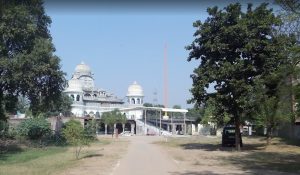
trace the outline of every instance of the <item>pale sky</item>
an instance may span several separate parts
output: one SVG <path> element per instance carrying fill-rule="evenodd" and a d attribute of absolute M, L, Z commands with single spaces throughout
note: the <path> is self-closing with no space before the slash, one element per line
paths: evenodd
<path fill-rule="evenodd" d="M 199 61 L 186 62 L 189 52 L 185 50 L 185 46 L 189 45 L 194 40 L 193 35 L 196 29 L 191 25 L 197 20 L 204 21 L 207 17 L 206 7 L 218 5 L 216 6 L 222 7 L 231 2 L 239 2 L 237 1 L 218 1 L 214 0 L 206 1 L 201 1 L 189 0 L 182 2 L 175 0 L 171 1 L 166 0 L 162 3 L 159 1 L 150 1 L 146 3 L 136 3 L 140 1 L 112 1 L 115 3 L 108 3 L 87 0 L 89 2 L 68 1 L 49 3 L 51 1 L 46 1 L 46 12 L 52 19 L 50 30 L 56 50 L 55 54 L 61 58 L 62 70 L 67 73 L 67 79 L 70 79 L 76 65 L 83 61 L 91 67 L 95 79 L 95 83 L 98 88 L 102 88 L 114 94 L 122 99 L 126 96 L 128 86 L 136 81 L 143 87 L 145 98 L 145 102 L 153 103 L 155 97 L 154 92 L 157 91 L 158 104 L 163 104 L 163 90 L 164 46 L 167 45 L 168 71 L 168 86 L 169 96 L 168 100 L 169 108 L 179 104 L 182 108 L 193 107 L 185 102 L 191 97 L 189 90 L 192 86 L 192 81 L 190 77 L 194 69 L 199 65 Z M 252 1 L 242 1 L 243 5 Z"/>

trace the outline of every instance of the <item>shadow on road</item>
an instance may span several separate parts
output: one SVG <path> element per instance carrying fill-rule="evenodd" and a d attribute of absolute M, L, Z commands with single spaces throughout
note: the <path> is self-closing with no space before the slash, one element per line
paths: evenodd
<path fill-rule="evenodd" d="M 295 173 L 296 172 L 300 173 L 300 168 L 299 164 L 300 160 L 300 154 L 293 153 L 271 152 L 249 152 L 248 154 L 241 156 L 241 155 L 237 157 L 233 156 L 228 157 L 224 157 L 224 161 L 237 166 L 244 170 L 269 170 L 283 172 L 291 172 Z"/>
<path fill-rule="evenodd" d="M 179 172 L 172 172 L 169 174 L 174 175 L 220 175 L 225 173 L 221 172 L 223 173 L 217 173 L 210 171 L 202 171 L 200 172 L 190 171 L 188 172 L 183 172 L 185 173 Z M 231 175 L 241 175 L 239 174 L 232 174 L 231 172 Z"/>
<path fill-rule="evenodd" d="M 101 157 L 105 156 L 102 154 L 87 154 L 89 155 L 85 155 L 80 158 L 81 159 L 89 158 L 96 157 Z"/>
<path fill-rule="evenodd" d="M 180 144 L 180 148 L 181 147 L 184 149 L 197 149 L 207 151 L 234 151 L 235 149 L 235 147 L 222 147 L 222 145 L 220 144 L 216 144 L 198 143 L 188 143 L 186 144 Z M 243 148 L 242 146 L 242 151 L 252 151 L 263 150 L 265 146 L 266 145 L 262 143 L 260 144 L 253 144 L 245 145 Z"/>

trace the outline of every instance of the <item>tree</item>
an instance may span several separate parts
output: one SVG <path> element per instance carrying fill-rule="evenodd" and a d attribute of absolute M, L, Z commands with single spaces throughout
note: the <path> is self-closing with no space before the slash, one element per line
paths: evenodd
<path fill-rule="evenodd" d="M 55 50 L 51 38 L 48 28 L 51 22 L 50 17 L 45 14 L 42 0 L 4 0 L 0 2 L 0 89 L 0 119 L 5 120 L 5 109 L 4 100 L 5 96 L 13 96 L 16 98 L 20 94 L 30 100 L 30 107 L 34 115 L 36 115 L 41 112 L 47 112 L 49 105 L 60 97 L 66 83 L 64 76 L 66 74 L 61 71 L 59 58 L 53 54 Z"/>
<path fill-rule="evenodd" d="M 116 112 L 112 111 L 110 112 L 105 112 L 102 114 L 102 118 L 103 122 L 106 126 L 105 127 L 105 135 L 107 131 L 107 126 L 109 126 L 109 128 L 113 128 L 112 132 L 112 136 L 114 132 L 114 125 L 116 122 L 116 118 L 114 114 Z"/>
<path fill-rule="evenodd" d="M 276 0 L 275 2 L 281 6 L 283 10 L 284 9 L 286 11 L 296 14 L 300 15 L 300 1 L 298 0 Z"/>
<path fill-rule="evenodd" d="M 51 134 L 51 132 L 50 123 L 44 118 L 31 118 L 23 121 L 18 125 L 17 130 L 18 135 L 19 135 L 31 140 L 39 140 L 41 144 L 41 139 L 46 136 L 50 134 Z"/>
<path fill-rule="evenodd" d="M 183 115 L 180 113 L 173 113 L 172 116 L 176 118 L 183 118 Z M 176 109 L 181 109 L 181 106 L 179 105 L 174 105 L 173 108 Z"/>
<path fill-rule="evenodd" d="M 299 65 L 300 61 L 300 44 L 299 46 L 300 40 L 300 0 L 276 0 L 275 2 L 282 7 L 281 8 L 279 13 L 281 18 L 283 22 L 279 28 L 279 32 L 286 34 L 294 38 L 294 42 L 291 47 L 287 48 L 286 55 L 288 62 L 286 66 L 285 73 L 285 79 L 288 80 L 286 84 L 286 88 L 284 96 L 290 97 L 286 101 L 289 105 L 288 107 L 290 111 L 289 112 L 291 128 L 290 134 L 291 133 L 290 137 L 294 138 L 294 126 L 296 119 L 299 115 L 297 110 L 300 106 L 299 104 L 300 100 L 299 95 L 299 88 L 296 86 L 299 86 L 299 79 L 300 69 Z"/>
<path fill-rule="evenodd" d="M 280 24 L 280 18 L 275 16 L 272 12 L 272 10 L 267 8 L 267 4 L 264 3 L 254 9 L 249 3 L 246 12 L 242 12 L 240 3 L 227 5 L 223 10 L 219 10 L 218 7 L 208 8 L 208 12 L 209 16 L 204 23 L 196 21 L 193 26 L 198 28 L 194 35 L 196 38 L 191 45 L 187 46 L 187 50 L 191 50 L 187 61 L 196 60 L 200 60 L 200 66 L 196 68 L 191 76 L 193 82 L 193 86 L 191 90 L 193 97 L 189 102 L 191 103 L 195 102 L 197 107 L 199 107 L 211 98 L 218 102 L 218 111 L 222 111 L 232 117 L 235 124 L 236 149 L 240 151 L 240 130 L 241 120 L 249 114 L 255 103 L 256 88 L 255 83 L 256 79 L 276 70 L 282 62 L 281 58 L 277 54 L 282 50 L 280 41 L 274 33 L 274 28 Z M 210 86 L 214 86 L 215 93 L 208 93 L 207 90 Z"/>
<path fill-rule="evenodd" d="M 125 125 L 127 121 L 127 119 L 126 115 L 121 113 L 118 111 L 116 114 L 117 121 L 116 119 L 117 122 L 122 124 L 123 131 L 122 132 L 126 131 L 125 130 Z"/>
<path fill-rule="evenodd" d="M 73 102 L 73 100 L 67 95 L 63 93 L 58 97 L 59 98 L 55 101 L 52 101 L 51 104 L 47 105 L 49 106 L 48 111 L 48 115 L 56 116 L 60 114 L 60 113 L 65 116 L 70 116 L 71 114 L 71 106 Z"/>
<path fill-rule="evenodd" d="M 201 119 L 201 123 L 203 124 L 214 123 L 214 126 L 215 124 L 217 128 L 219 128 L 226 125 L 226 124 L 230 123 L 230 118 L 228 114 L 224 111 L 221 109 L 223 109 L 222 107 L 218 107 L 218 103 L 216 100 L 215 102 L 213 98 L 210 98 L 206 103 L 204 106 L 203 116 Z"/>
<path fill-rule="evenodd" d="M 62 133 L 66 140 L 69 144 L 75 147 L 75 153 L 76 159 L 79 159 L 80 153 L 82 149 L 84 146 L 88 146 L 90 144 L 91 140 L 89 137 L 86 137 L 84 129 L 80 122 L 73 119 L 71 119 L 71 120 L 65 123 L 65 127 L 62 129 Z"/>

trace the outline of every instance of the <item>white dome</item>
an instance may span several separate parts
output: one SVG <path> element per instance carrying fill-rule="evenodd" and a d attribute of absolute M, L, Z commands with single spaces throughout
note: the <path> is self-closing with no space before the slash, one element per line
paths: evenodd
<path fill-rule="evenodd" d="M 91 75 L 91 71 L 90 67 L 83 62 L 81 62 L 81 63 L 77 65 L 75 69 L 75 73 L 82 75 Z"/>
<path fill-rule="evenodd" d="M 82 84 L 80 80 L 76 79 L 73 79 L 73 78 L 68 81 L 68 86 L 65 91 L 80 92 L 82 92 Z"/>
<path fill-rule="evenodd" d="M 128 96 L 144 96 L 142 87 L 138 84 L 137 83 L 135 80 L 134 83 L 128 87 L 127 97 Z"/>

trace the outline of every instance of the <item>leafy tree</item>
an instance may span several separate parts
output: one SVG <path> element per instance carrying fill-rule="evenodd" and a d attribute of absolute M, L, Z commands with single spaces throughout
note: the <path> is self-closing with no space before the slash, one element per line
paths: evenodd
<path fill-rule="evenodd" d="M 114 125 L 118 123 L 121 123 L 123 125 L 123 129 L 124 131 L 124 126 L 127 121 L 126 115 L 121 113 L 118 109 L 116 109 L 110 112 L 106 112 L 102 114 L 102 119 L 104 123 L 105 124 L 111 128 L 113 128 L 112 135 L 114 132 L 115 127 Z"/>
<path fill-rule="evenodd" d="M 51 132 L 50 123 L 44 118 L 30 118 L 23 121 L 18 125 L 17 130 L 18 135 L 22 136 L 31 140 L 39 140 L 41 143 L 41 139 L 46 136 L 50 134 L 51 134 Z"/>
<path fill-rule="evenodd" d="M 49 106 L 48 111 L 48 115 L 56 116 L 60 114 L 60 113 L 65 116 L 70 116 L 71 114 L 71 108 L 72 103 L 73 103 L 71 98 L 67 95 L 63 93 L 58 97 L 59 98 L 55 101 L 52 101 L 51 104 L 47 105 Z"/>
<path fill-rule="evenodd" d="M 298 0 L 276 0 L 275 2 L 278 4 L 286 11 L 300 15 L 300 1 Z"/>
<path fill-rule="evenodd" d="M 5 112 L 7 106 L 3 105 L 5 96 L 13 96 L 17 98 L 19 94 L 27 97 L 30 102 L 30 107 L 34 115 L 48 110 L 49 104 L 57 100 L 65 86 L 66 81 L 64 77 L 65 74 L 61 71 L 60 63 L 60 59 L 52 53 L 55 51 L 48 28 L 51 22 L 50 17 L 45 14 L 42 0 L 4 0 L 0 2 L 0 87 L 0 119 L 5 120 Z"/>
<path fill-rule="evenodd" d="M 283 33 L 295 38 L 291 47 L 287 48 L 286 55 L 288 62 L 286 66 L 284 74 L 285 74 L 285 79 L 288 80 L 288 84 L 286 86 L 286 94 L 283 95 L 291 96 L 289 102 L 290 105 L 290 121 L 293 126 L 298 115 L 296 109 L 300 107 L 299 104 L 300 100 L 297 92 L 300 89 L 296 87 L 298 83 L 296 80 L 299 79 L 300 70 L 299 66 L 300 60 L 300 44 L 299 46 L 300 40 L 300 0 L 276 0 L 277 4 L 279 4 L 282 8 L 280 11 L 280 16 L 283 22 L 279 28 L 279 32 Z"/>
<path fill-rule="evenodd" d="M 218 102 L 217 110 L 229 115 L 235 123 L 236 131 L 236 149 L 240 151 L 240 130 L 241 120 L 249 114 L 255 103 L 255 97 L 256 91 L 255 80 L 277 69 L 282 61 L 277 55 L 282 49 L 280 41 L 274 34 L 274 28 L 280 24 L 280 18 L 275 16 L 272 12 L 272 10 L 267 8 L 267 4 L 264 3 L 254 9 L 249 3 L 246 12 L 242 12 L 240 3 L 227 5 L 223 10 L 219 10 L 218 7 L 208 8 L 208 12 L 209 16 L 203 24 L 201 21 L 196 21 L 193 26 L 198 28 L 194 35 L 196 38 L 191 45 L 187 46 L 187 50 L 191 50 L 187 61 L 196 60 L 200 60 L 200 66 L 196 68 L 191 76 L 193 80 L 193 87 L 191 90 L 193 97 L 189 102 L 195 102 L 197 107 L 199 107 L 211 98 Z M 207 90 L 213 83 L 215 93 L 208 93 Z"/>
<path fill-rule="evenodd" d="M 96 138 L 96 136 L 98 125 L 97 121 L 94 119 L 90 120 L 86 123 L 88 124 L 84 127 L 84 133 L 86 137 L 92 140 L 95 140 Z"/>
<path fill-rule="evenodd" d="M 125 125 L 127 121 L 127 119 L 126 115 L 119 112 L 117 112 L 116 115 L 117 121 L 116 119 L 117 122 L 122 124 L 123 131 L 122 132 L 126 131 L 125 130 Z"/>
<path fill-rule="evenodd" d="M 173 113 L 173 115 L 172 113 L 173 117 L 177 118 L 181 118 L 184 116 L 180 113 Z M 174 105 L 173 108 L 176 109 L 181 109 L 181 106 L 179 105 Z"/>
<path fill-rule="evenodd" d="M 114 130 L 114 125 L 117 121 L 117 117 L 116 119 L 114 112 L 115 114 L 116 110 L 115 112 L 113 111 L 109 112 L 106 112 L 102 114 L 102 119 L 104 124 L 108 126 L 110 127 L 108 128 L 113 128 Z M 112 129 L 112 135 L 114 131 Z"/>
<path fill-rule="evenodd" d="M 230 118 L 228 114 L 224 111 L 223 111 L 221 107 L 218 107 L 218 103 L 216 100 L 215 102 L 213 98 L 210 98 L 204 106 L 203 116 L 201 120 L 202 125 L 203 124 L 214 123 L 217 127 L 218 128 L 224 126 L 230 122 Z"/>
<path fill-rule="evenodd" d="M 83 127 L 80 122 L 73 119 L 71 119 L 71 120 L 65 123 L 65 127 L 62 129 L 62 133 L 68 144 L 69 144 L 75 147 L 75 153 L 76 159 L 79 159 L 80 153 L 83 147 L 85 146 L 89 146 L 91 139 L 85 135 L 85 131 Z"/>
<path fill-rule="evenodd" d="M 188 112 L 186 113 L 186 117 L 190 119 L 195 119 L 196 123 L 200 123 L 202 119 L 204 113 L 204 109 L 202 107 L 200 108 L 196 108 L 195 107 L 188 109 Z"/>

